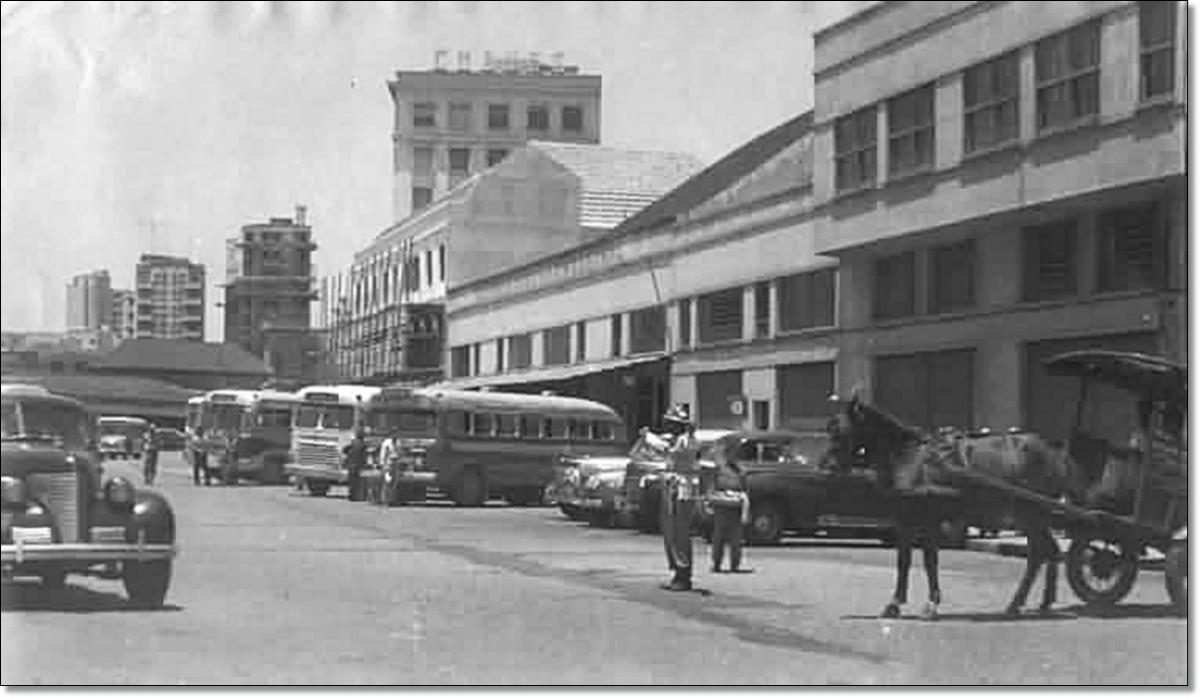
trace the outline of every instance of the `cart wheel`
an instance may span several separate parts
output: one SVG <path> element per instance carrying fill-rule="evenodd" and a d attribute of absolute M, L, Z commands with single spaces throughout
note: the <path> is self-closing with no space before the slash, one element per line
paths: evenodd
<path fill-rule="evenodd" d="M 1099 539 L 1073 539 L 1067 554 L 1066 569 L 1068 582 L 1077 597 L 1086 605 L 1098 608 L 1109 608 L 1122 601 L 1132 588 L 1138 572 L 1139 558 L 1138 551 L 1118 542 Z"/>
<path fill-rule="evenodd" d="M 1168 549 L 1165 558 L 1165 579 L 1167 591 L 1173 607 L 1181 616 L 1188 617 L 1188 550 L 1187 541 L 1173 541 Z"/>

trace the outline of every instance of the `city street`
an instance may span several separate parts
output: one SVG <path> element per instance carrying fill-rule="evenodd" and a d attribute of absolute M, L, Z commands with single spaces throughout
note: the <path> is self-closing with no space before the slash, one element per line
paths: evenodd
<path fill-rule="evenodd" d="M 1181 684 L 1187 681 L 1187 622 L 1168 613 L 1161 571 L 1144 571 L 1127 602 L 1111 617 L 1088 616 L 1061 580 L 1061 615 L 1007 619 L 999 614 L 1018 581 L 1023 561 L 968 550 L 943 552 L 944 616 L 937 624 L 917 620 L 926 589 L 918 554 L 906 618 L 894 622 L 876 618 L 893 584 L 893 551 L 868 542 L 795 541 L 778 548 L 749 548 L 747 557 L 754 574 L 715 575 L 698 565 L 698 593 L 673 594 L 657 589 L 666 576 L 660 539 L 631 532 L 592 529 L 566 519 L 554 508 L 457 509 L 441 503 L 390 509 L 346 501 L 341 489 L 320 500 L 286 487 L 194 487 L 178 454 L 169 453 L 159 485 L 177 509 L 180 553 L 165 611 L 126 611 L 120 582 L 75 578 L 61 594 L 44 593 L 31 583 L 5 584 L 3 599 L 3 683 L 14 684 L 891 684 Z M 132 464 L 106 464 L 109 473 L 136 472 Z M 707 546 L 697 539 L 697 561 L 707 558 Z"/>

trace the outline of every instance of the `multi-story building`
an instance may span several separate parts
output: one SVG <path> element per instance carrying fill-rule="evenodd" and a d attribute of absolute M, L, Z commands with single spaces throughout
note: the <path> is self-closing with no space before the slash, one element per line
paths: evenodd
<path fill-rule="evenodd" d="M 320 349 L 312 332 L 311 305 L 316 298 L 313 281 L 312 253 L 316 248 L 304 206 L 297 206 L 294 218 L 272 218 L 266 223 L 243 225 L 239 237 L 228 240 L 224 312 L 226 341 L 235 343 L 255 356 L 262 358 L 271 366 L 278 380 L 304 381 L 315 365 Z"/>
<path fill-rule="evenodd" d="M 1045 375 L 1040 361 L 1057 352 L 1086 346 L 1148 351 L 1187 360 L 1186 21 L 1184 2 L 889 2 L 875 5 L 818 33 L 815 38 L 814 198 L 817 209 L 817 252 L 838 257 L 839 387 L 863 385 L 876 401 L 907 420 L 925 426 L 1027 427 L 1057 439 L 1068 434 L 1071 381 Z M 1116 403 L 1109 412 L 1114 434 L 1130 423 Z"/>
<path fill-rule="evenodd" d="M 136 338 L 182 339 L 204 341 L 204 328 L 205 269 L 202 264 L 192 262 L 186 258 L 155 254 L 142 254 L 136 267 L 137 319 Z M 109 308 L 111 313 L 111 298 Z"/>
<path fill-rule="evenodd" d="M 117 342 L 136 336 L 137 322 L 137 296 L 136 291 L 119 289 L 113 291 L 112 328 Z"/>
<path fill-rule="evenodd" d="M 74 276 L 66 288 L 66 325 L 68 329 L 97 329 L 101 327 L 110 327 L 113 323 L 113 294 L 109 272 L 104 269 Z"/>
<path fill-rule="evenodd" d="M 439 380 L 444 374 L 444 302 L 450 289 L 600 237 L 701 168 L 699 161 L 689 155 L 621 150 L 592 145 L 532 142 L 513 152 L 505 161 L 469 179 L 424 210 L 384 231 L 368 248 L 357 254 L 351 271 L 341 279 L 325 284 L 335 295 L 331 333 L 336 362 L 345 381 Z"/>
<path fill-rule="evenodd" d="M 835 260 L 815 255 L 811 197 L 811 114 L 803 114 L 748 142 L 607 233 L 568 250 L 450 288 L 447 309 L 449 386 L 527 391 L 547 390 L 599 400 L 622 412 L 631 431 L 655 424 L 670 402 L 687 403 L 704 427 L 818 427 L 827 419 L 837 348 L 834 306 Z"/>
<path fill-rule="evenodd" d="M 394 221 L 398 222 L 429 205 L 470 176 L 498 163 L 514 150 L 529 140 L 600 143 L 601 76 L 580 74 L 577 67 L 533 61 L 509 61 L 502 63 L 491 60 L 474 72 L 464 65 L 455 70 L 399 71 L 387 84 L 394 104 L 393 145 L 393 179 Z"/>

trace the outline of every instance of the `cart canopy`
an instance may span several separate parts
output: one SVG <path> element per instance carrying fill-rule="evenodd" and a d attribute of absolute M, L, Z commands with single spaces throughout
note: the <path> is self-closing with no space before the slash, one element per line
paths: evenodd
<path fill-rule="evenodd" d="M 1064 353 L 1048 359 L 1045 363 L 1048 373 L 1102 381 L 1145 397 L 1182 406 L 1187 405 L 1187 367 L 1161 357 L 1135 353 L 1101 350 L 1085 350 Z"/>

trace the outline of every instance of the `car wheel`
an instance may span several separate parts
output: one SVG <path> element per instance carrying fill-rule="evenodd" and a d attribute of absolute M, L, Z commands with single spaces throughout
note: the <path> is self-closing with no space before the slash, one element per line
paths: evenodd
<path fill-rule="evenodd" d="M 457 506 L 464 507 L 478 507 L 483 505 L 487 500 L 486 484 L 478 468 L 472 467 L 464 470 L 456 487 L 453 498 Z"/>
<path fill-rule="evenodd" d="M 130 604 L 140 608 L 157 608 L 163 605 L 170 583 L 172 571 L 171 560 L 156 560 L 147 562 L 126 562 L 124 566 L 123 582 Z"/>
<path fill-rule="evenodd" d="M 43 570 L 40 574 L 41 586 L 44 590 L 54 592 L 64 590 L 67 576 L 66 570 L 60 567 L 51 567 Z"/>
<path fill-rule="evenodd" d="M 751 507 L 751 522 L 747 532 L 747 536 L 750 542 L 757 544 L 766 544 L 771 545 L 778 544 L 782 536 L 784 523 L 782 509 L 776 502 L 767 501 L 756 504 L 752 502 Z"/>

